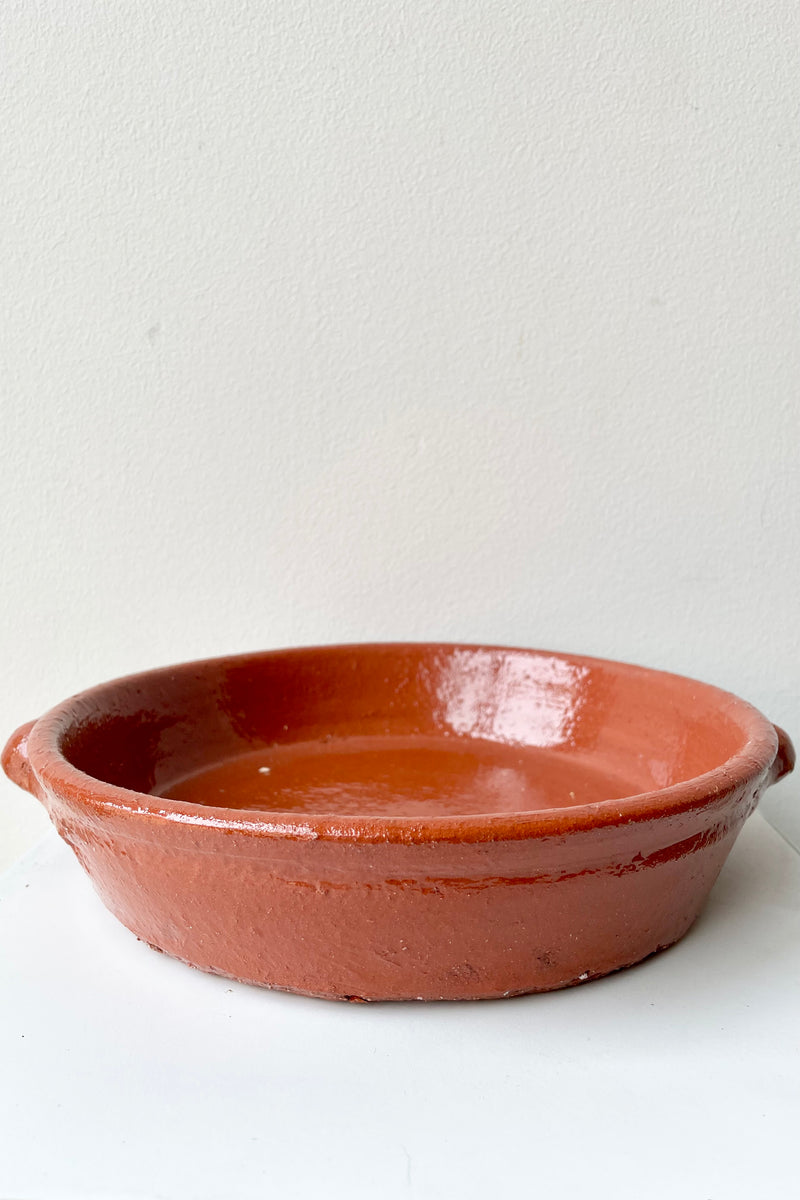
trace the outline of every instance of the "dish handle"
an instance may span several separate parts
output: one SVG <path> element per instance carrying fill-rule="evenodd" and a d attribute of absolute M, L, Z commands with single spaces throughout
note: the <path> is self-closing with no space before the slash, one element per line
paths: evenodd
<path fill-rule="evenodd" d="M 772 785 L 790 773 L 794 769 L 796 758 L 795 749 L 789 736 L 780 726 L 774 726 L 778 739 L 778 747 L 775 759 L 770 770 L 768 786 Z"/>
<path fill-rule="evenodd" d="M 29 721 L 19 727 L 8 740 L 0 757 L 0 762 L 5 773 L 15 784 L 39 798 L 38 784 L 27 755 L 27 740 L 36 721 Z"/>

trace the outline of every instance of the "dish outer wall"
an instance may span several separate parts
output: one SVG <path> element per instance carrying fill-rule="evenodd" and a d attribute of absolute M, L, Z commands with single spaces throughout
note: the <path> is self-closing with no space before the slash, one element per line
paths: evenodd
<path fill-rule="evenodd" d="M 71 765 L 60 751 L 65 731 L 114 697 L 114 689 L 137 687 L 149 721 L 169 680 L 229 664 L 255 671 L 275 656 L 487 653 L 541 656 L 544 652 L 472 647 L 332 647 L 215 660 L 129 677 L 81 694 L 15 732 L 4 750 L 3 763 L 8 775 L 43 801 L 58 831 L 73 849 L 106 906 L 141 939 L 189 964 L 246 982 L 313 995 L 350 999 L 458 999 L 499 997 L 569 986 L 634 963 L 678 940 L 693 924 L 743 823 L 767 786 L 792 769 L 794 754 L 788 737 L 750 706 L 724 692 L 659 672 L 575 656 L 550 656 L 561 661 L 613 670 L 643 686 L 651 678 L 716 694 L 742 724 L 746 737 L 737 755 L 695 779 L 625 799 L 538 813 L 456 818 L 333 819 L 284 816 L 180 804 L 93 779 Z"/>

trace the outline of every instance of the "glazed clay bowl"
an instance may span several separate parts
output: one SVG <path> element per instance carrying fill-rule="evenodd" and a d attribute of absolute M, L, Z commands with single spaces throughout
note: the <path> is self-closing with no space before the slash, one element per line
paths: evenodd
<path fill-rule="evenodd" d="M 81 693 L 14 733 L 3 753 L 5 772 L 40 799 L 110 910 L 142 940 L 192 965 L 240 980 L 317 996 L 368 1000 L 490 998 L 565 987 L 632 964 L 678 940 L 694 922 L 742 825 L 765 788 L 793 768 L 791 741 L 754 708 L 722 690 L 674 675 L 592 658 L 496 647 L 395 644 L 294 649 L 192 663 L 121 679 Z"/>

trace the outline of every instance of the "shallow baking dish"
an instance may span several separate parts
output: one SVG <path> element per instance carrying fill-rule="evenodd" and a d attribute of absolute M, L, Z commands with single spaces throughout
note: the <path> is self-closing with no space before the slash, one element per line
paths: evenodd
<path fill-rule="evenodd" d="M 680 939 L 696 918 L 741 827 L 765 788 L 792 769 L 794 754 L 788 737 L 742 699 L 690 679 L 610 661 L 534 650 L 446 644 L 379 644 L 283 650 L 191 663 L 125 678 L 85 691 L 16 731 L 2 754 L 7 775 L 42 800 L 58 830 L 89 874 L 103 902 L 137 936 L 187 963 L 243 981 L 314 995 L 351 999 L 442 999 L 499 997 L 572 985 L 634 963 Z"/>

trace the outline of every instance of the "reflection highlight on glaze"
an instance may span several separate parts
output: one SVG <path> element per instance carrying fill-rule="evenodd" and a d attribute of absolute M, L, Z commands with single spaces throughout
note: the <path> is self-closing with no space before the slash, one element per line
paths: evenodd
<path fill-rule="evenodd" d="M 443 664 L 437 687 L 441 720 L 456 734 L 521 745 L 553 747 L 569 744 L 584 706 L 590 670 L 587 666 L 575 664 L 555 656 L 541 655 L 534 657 L 490 650 L 457 649 Z"/>

